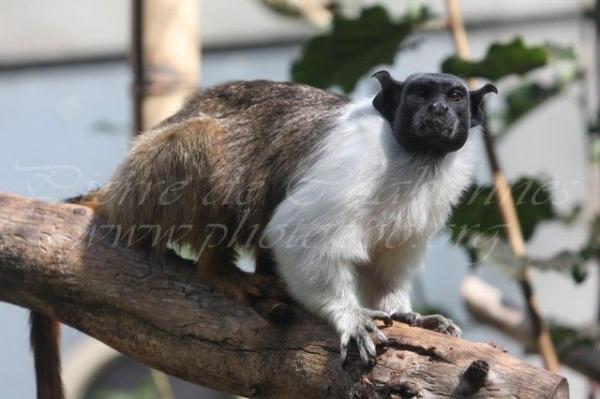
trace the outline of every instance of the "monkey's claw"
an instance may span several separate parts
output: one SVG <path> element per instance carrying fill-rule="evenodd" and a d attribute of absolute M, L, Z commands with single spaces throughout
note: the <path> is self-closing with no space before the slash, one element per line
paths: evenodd
<path fill-rule="evenodd" d="M 360 330 L 353 333 L 346 333 L 342 334 L 341 338 L 340 351 L 342 366 L 345 370 L 348 364 L 348 360 L 347 356 L 348 348 L 353 341 L 356 344 L 361 362 L 362 366 L 367 369 L 372 368 L 376 363 L 376 349 L 373 341 L 369 335 L 367 329 L 363 327 Z"/>
<path fill-rule="evenodd" d="M 392 314 L 392 319 L 413 326 L 439 332 L 451 336 L 460 337 L 462 333 L 461 329 L 450 319 L 438 314 L 423 316 L 415 312 L 400 312 Z"/>
<path fill-rule="evenodd" d="M 345 370 L 348 364 L 348 360 L 347 355 L 349 346 L 353 343 L 356 345 L 362 366 L 366 369 L 370 369 L 376 364 L 377 354 L 376 347 L 387 344 L 387 338 L 379 328 L 373 322 L 373 320 L 383 320 L 386 325 L 392 322 L 390 315 L 384 312 L 367 309 L 362 309 L 358 318 L 358 322 L 354 328 L 351 328 L 341 334 L 340 341 L 340 351 L 342 366 Z"/>
<path fill-rule="evenodd" d="M 368 317 L 373 320 L 378 320 L 383 321 L 386 326 L 390 326 L 393 322 L 391 315 L 387 312 L 369 309 L 364 308 L 363 311 L 367 317 Z"/>

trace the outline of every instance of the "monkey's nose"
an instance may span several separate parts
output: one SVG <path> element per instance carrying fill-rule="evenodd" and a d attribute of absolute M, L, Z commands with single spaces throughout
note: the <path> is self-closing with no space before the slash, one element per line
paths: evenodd
<path fill-rule="evenodd" d="M 447 113 L 449 109 L 448 105 L 442 102 L 437 101 L 429 104 L 428 108 L 430 112 L 433 112 L 434 114 L 443 115 Z"/>

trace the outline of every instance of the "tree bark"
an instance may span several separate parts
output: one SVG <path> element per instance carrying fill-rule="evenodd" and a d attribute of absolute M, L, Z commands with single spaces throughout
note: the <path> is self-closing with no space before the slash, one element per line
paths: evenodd
<path fill-rule="evenodd" d="M 487 344 L 475 343 L 396 323 L 384 331 L 390 340 L 389 347 L 378 356 L 378 363 L 372 370 L 363 373 L 358 369 L 358 355 L 350 352 L 351 366 L 345 372 L 340 367 L 337 335 L 322 322 L 296 308 L 294 320 L 285 326 L 273 324 L 260 316 L 250 307 L 242 305 L 212 290 L 198 278 L 192 264 L 175 257 L 157 258 L 135 250 L 115 245 L 91 210 L 79 206 L 47 203 L 10 195 L 0 195 L 0 299 L 29 308 L 58 319 L 104 342 L 110 346 L 152 367 L 195 383 L 243 396 L 274 398 L 396 397 L 400 398 L 453 396 L 543 398 L 568 398 L 567 379 L 522 362 Z"/>
<path fill-rule="evenodd" d="M 536 346 L 532 335 L 532 324 L 524 310 L 506 305 L 502 300 L 502 295 L 500 291 L 477 277 L 471 276 L 464 280 L 461 287 L 461 294 L 468 311 L 477 321 L 494 327 L 523 345 L 525 351 L 534 351 Z M 561 363 L 583 374 L 596 382 L 600 383 L 600 348 L 590 342 L 577 342 L 567 344 L 565 348 L 559 346 L 557 352 Z"/>

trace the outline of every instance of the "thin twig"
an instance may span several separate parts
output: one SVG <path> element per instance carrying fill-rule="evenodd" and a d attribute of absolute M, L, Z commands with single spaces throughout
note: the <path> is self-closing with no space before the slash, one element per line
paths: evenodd
<path fill-rule="evenodd" d="M 150 374 L 155 387 L 158 393 L 160 399 L 175 399 L 175 398 L 168 376 L 164 373 L 158 370 L 149 367 Z"/>

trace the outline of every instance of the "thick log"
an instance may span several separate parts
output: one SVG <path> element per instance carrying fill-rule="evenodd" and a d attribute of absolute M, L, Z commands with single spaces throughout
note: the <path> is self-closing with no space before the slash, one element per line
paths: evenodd
<path fill-rule="evenodd" d="M 487 398 L 568 398 L 567 379 L 518 360 L 487 344 L 475 343 L 396 323 L 384 331 L 390 339 L 389 348 L 378 357 L 378 364 L 368 372 L 359 371 L 357 353 L 350 353 L 351 367 L 345 372 L 340 367 L 337 336 L 327 325 L 296 308 L 294 320 L 286 325 L 276 325 L 259 316 L 254 310 L 212 290 L 197 277 L 192 264 L 174 257 L 156 258 L 135 250 L 115 245 L 89 209 L 72 205 L 46 203 L 10 195 L 0 195 L 0 299 L 38 311 L 62 321 L 104 342 L 110 346 L 152 367 L 192 382 L 239 395 L 265 398 L 410 397 L 472 396 Z"/>

